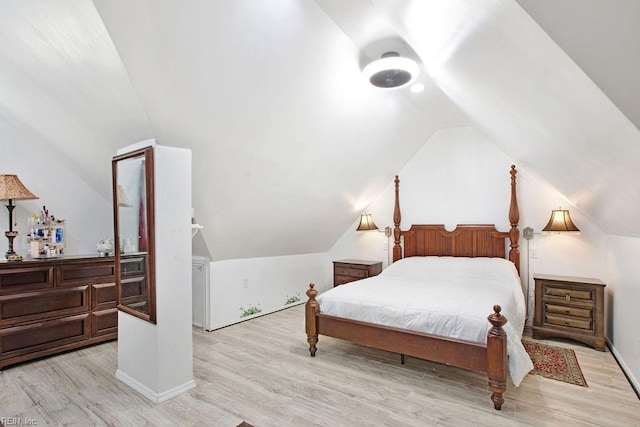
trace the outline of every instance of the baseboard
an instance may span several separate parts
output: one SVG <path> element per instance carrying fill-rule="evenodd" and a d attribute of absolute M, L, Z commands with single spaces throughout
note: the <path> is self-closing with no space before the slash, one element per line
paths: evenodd
<path fill-rule="evenodd" d="M 196 387 L 196 383 L 193 379 L 181 385 L 160 393 L 155 392 L 148 387 L 129 376 L 118 369 L 116 372 L 115 377 L 154 403 L 161 403 Z"/>
<path fill-rule="evenodd" d="M 232 325 L 248 321 L 258 317 L 260 317 L 271 314 L 288 309 L 292 307 L 301 305 L 306 303 L 306 299 L 294 303 L 288 304 L 284 306 L 273 309 L 269 311 L 265 311 L 243 318 L 242 318 L 221 324 L 211 326 L 211 329 L 204 329 L 208 332 L 211 332 L 215 330 L 225 328 Z"/>
<path fill-rule="evenodd" d="M 630 384 L 639 399 L 640 399 L 640 384 L 628 367 L 615 347 L 607 337 L 606 339 L 606 343 L 614 358 L 620 367 Z"/>

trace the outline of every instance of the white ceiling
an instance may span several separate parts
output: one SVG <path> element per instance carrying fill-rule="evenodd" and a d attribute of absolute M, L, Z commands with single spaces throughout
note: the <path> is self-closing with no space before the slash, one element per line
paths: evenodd
<path fill-rule="evenodd" d="M 0 21 L 0 118 L 40 137 L 78 166 L 80 175 L 109 198 L 109 160 L 117 148 L 152 136 L 166 144 L 193 149 L 193 197 L 197 220 L 204 225 L 203 240 L 213 260 L 326 252 L 364 208 L 438 129 L 470 125 L 480 130 L 509 156 L 556 187 L 607 232 L 640 237 L 640 227 L 627 219 L 640 210 L 640 189 L 631 178 L 640 159 L 640 132 L 627 117 L 638 123 L 638 103 L 623 90 L 619 99 L 610 76 L 619 76 L 602 66 L 592 71 L 587 64 L 598 64 L 584 48 L 580 59 L 571 60 L 572 46 L 590 39 L 580 25 L 563 25 L 561 20 L 594 20 L 605 14 L 610 21 L 636 13 L 622 36 L 609 25 L 598 26 L 599 37 L 619 40 L 615 45 L 638 46 L 637 8 L 632 0 L 606 2 L 615 12 L 604 13 L 590 3 L 578 14 L 554 15 L 556 3 L 520 1 L 540 22 L 540 26 L 513 0 L 351 0 L 191 1 L 169 0 L 3 0 Z M 422 64 L 425 92 L 381 91 L 365 83 L 359 73 L 364 63 L 391 49 L 413 56 Z M 634 88 L 638 88 L 637 73 L 626 77 Z M 637 71 L 637 48 L 628 58 Z M 540 27 L 545 27 L 564 51 Z M 615 59 L 625 62 L 623 51 Z"/>

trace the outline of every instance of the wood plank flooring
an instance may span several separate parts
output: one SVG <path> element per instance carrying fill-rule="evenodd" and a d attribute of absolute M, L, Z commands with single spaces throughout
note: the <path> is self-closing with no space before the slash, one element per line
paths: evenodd
<path fill-rule="evenodd" d="M 610 353 L 566 341 L 544 340 L 549 343 L 574 348 L 589 386 L 585 388 L 531 375 L 517 389 L 509 382 L 502 411 L 493 410 L 486 375 L 411 358 L 402 366 L 396 354 L 363 347 L 321 336 L 317 356 L 309 357 L 303 327 L 303 306 L 298 306 L 209 333 L 194 328 L 194 373 L 198 387 L 163 404 L 153 404 L 116 379 L 117 341 L 6 368 L 0 374 L 0 422 L 9 425 L 32 420 L 38 425 L 197 426 L 238 426 L 243 420 L 255 426 L 406 426 L 429 425 L 458 426 L 512 426 L 516 425 L 555 426 L 640 426 L 640 402 Z"/>

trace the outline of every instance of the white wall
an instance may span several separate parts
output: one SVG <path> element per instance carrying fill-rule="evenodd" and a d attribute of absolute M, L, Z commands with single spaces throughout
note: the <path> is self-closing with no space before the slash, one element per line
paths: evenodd
<path fill-rule="evenodd" d="M 34 213 L 38 215 L 43 205 L 57 218 L 66 220 L 65 226 L 66 254 L 75 255 L 97 254 L 96 245 L 98 240 L 113 237 L 113 216 L 111 194 L 104 195 L 90 185 L 78 168 L 73 166 L 83 158 L 71 159 L 47 144 L 45 139 L 36 135 L 30 135 L 16 128 L 6 119 L 0 115 L 0 151 L 4 154 L 0 160 L 0 173 L 16 174 L 27 188 L 40 199 L 34 200 L 20 200 L 15 202 L 14 219 L 17 223 L 18 236 L 14 241 L 14 250 L 26 257 L 28 250 L 26 238 L 28 233 L 27 218 Z M 4 236 L 4 231 L 8 230 L 8 210 L 0 205 L 0 253 L 4 256 L 9 243 Z M 110 188 L 111 166 L 110 157 L 105 157 L 102 164 L 102 175 L 106 177 L 105 187 Z"/>
<path fill-rule="evenodd" d="M 227 260 L 210 263 L 211 329 L 216 329 L 260 315 L 267 314 L 289 306 L 286 302 L 288 298 L 296 296 L 300 298 L 299 304 L 307 300 L 305 293 L 311 283 L 315 283 L 318 290 L 323 291 L 332 286 L 332 265 L 325 252 L 303 255 Z M 242 317 L 243 311 L 255 306 L 261 310 L 259 313 Z"/>
<path fill-rule="evenodd" d="M 621 363 L 636 389 L 640 391 L 640 339 L 637 328 L 640 322 L 638 307 L 640 303 L 640 284 L 638 280 L 638 259 L 640 259 L 640 239 L 609 235 L 608 240 L 608 246 L 606 272 L 606 305 L 606 334 L 613 352 Z"/>
<path fill-rule="evenodd" d="M 509 231 L 508 213 L 510 194 L 510 165 L 515 163 L 517 168 L 518 198 L 520 213 L 520 230 L 529 225 L 538 233 L 546 225 L 552 209 L 561 206 L 570 210 L 574 222 L 582 231 L 581 236 L 543 236 L 537 233 L 529 246 L 537 252 L 537 258 L 530 258 L 527 269 L 527 241 L 520 237 L 522 290 L 527 288 L 527 277 L 536 273 L 604 278 L 605 235 L 549 185 L 528 173 L 526 167 L 508 157 L 476 131 L 465 126 L 437 132 L 399 173 L 400 182 L 401 228 L 406 230 L 413 223 L 445 224 L 448 229 L 453 229 L 457 223 L 495 224 L 500 231 Z M 387 240 L 383 233 L 369 232 L 356 232 L 357 219 L 328 253 L 331 259 L 348 258 L 379 260 L 388 263 Z M 393 176 L 381 195 L 364 210 L 372 214 L 378 227 L 392 226 L 394 197 Z M 533 305 L 533 279 L 529 278 L 529 305 L 531 314 Z M 532 322 L 532 315 L 527 322 Z"/>

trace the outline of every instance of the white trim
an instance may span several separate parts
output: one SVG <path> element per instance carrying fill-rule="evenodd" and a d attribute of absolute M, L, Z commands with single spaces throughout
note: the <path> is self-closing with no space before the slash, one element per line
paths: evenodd
<path fill-rule="evenodd" d="M 606 337 L 606 341 L 611 352 L 630 383 L 639 399 L 640 397 L 640 384 L 631 371 L 622 358 L 620 354 L 610 340 Z"/>
<path fill-rule="evenodd" d="M 137 381 L 120 370 L 116 371 L 115 377 L 154 403 L 161 403 L 181 394 L 196 387 L 196 382 L 192 379 L 181 385 L 160 393 L 155 392 L 143 384 Z"/>

